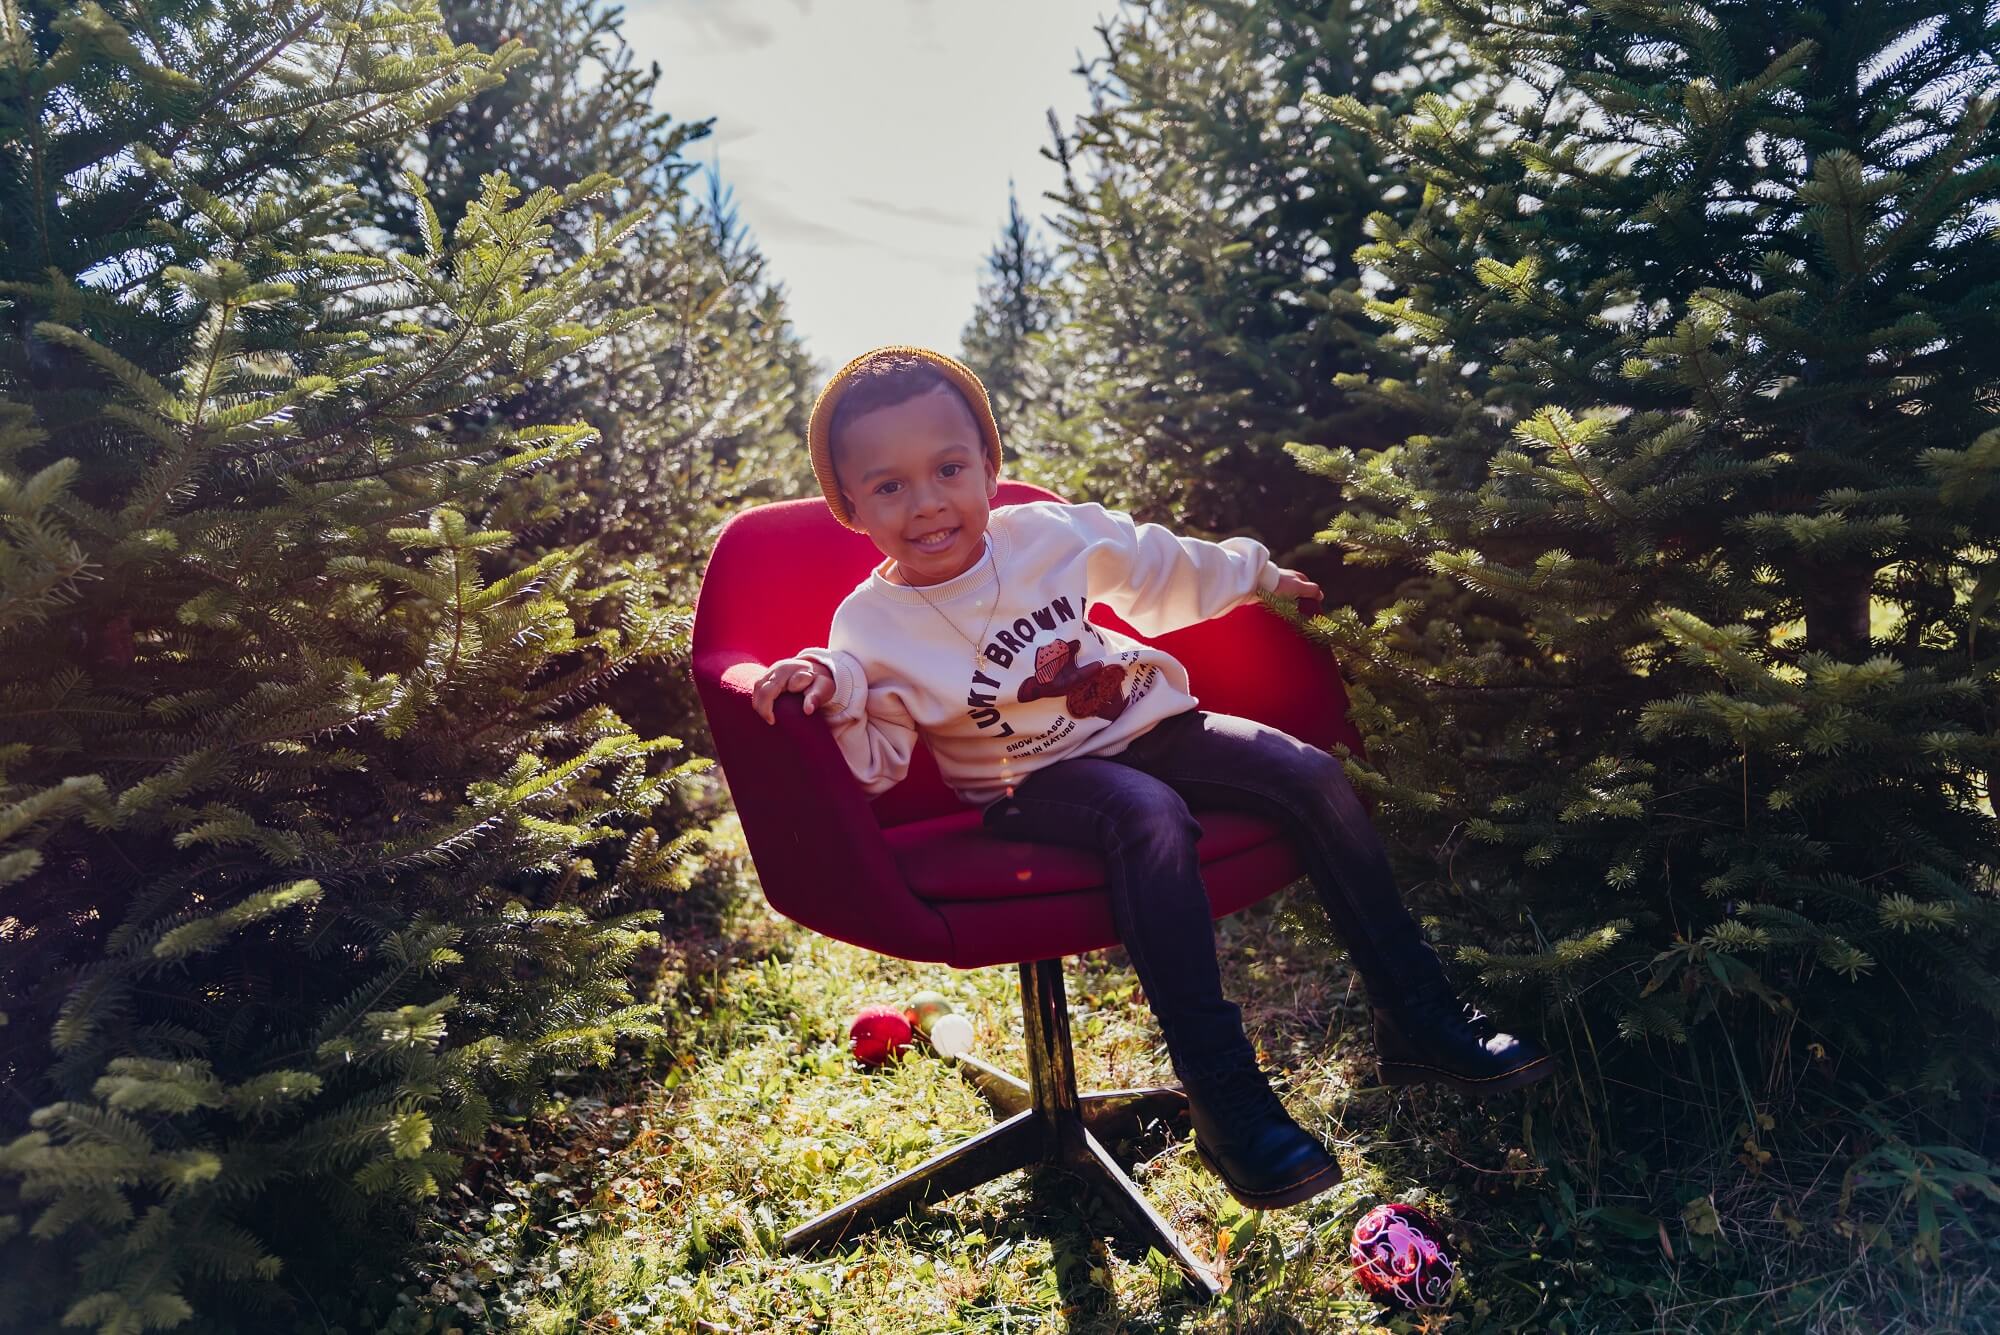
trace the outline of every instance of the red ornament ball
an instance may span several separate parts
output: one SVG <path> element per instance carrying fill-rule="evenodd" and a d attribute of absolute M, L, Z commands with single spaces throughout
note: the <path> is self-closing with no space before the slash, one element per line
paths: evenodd
<path fill-rule="evenodd" d="M 851 1047 L 855 1058 L 866 1066 L 878 1066 L 911 1044 L 913 1031 L 909 1020 L 899 1008 L 886 1005 L 870 1005 L 859 1011 L 850 1026 Z"/>
<path fill-rule="evenodd" d="M 1442 1307 L 1449 1299 L 1455 1264 L 1443 1244 L 1443 1232 L 1422 1212 L 1404 1203 L 1385 1203 L 1372 1208 L 1355 1226 L 1349 1251 L 1356 1281 L 1375 1297 L 1413 1309 Z"/>

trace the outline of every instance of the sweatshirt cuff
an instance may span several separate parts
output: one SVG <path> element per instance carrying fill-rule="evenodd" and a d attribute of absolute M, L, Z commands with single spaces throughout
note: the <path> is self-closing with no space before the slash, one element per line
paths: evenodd
<path fill-rule="evenodd" d="M 1267 559 L 1257 581 L 1257 591 L 1266 594 L 1274 592 L 1281 578 L 1281 568 L 1274 562 Z"/>
<path fill-rule="evenodd" d="M 798 656 L 809 659 L 826 667 L 833 675 L 835 684 L 834 693 L 820 712 L 829 716 L 841 715 L 858 705 L 863 697 L 860 675 L 844 655 L 820 648 L 799 650 Z"/>

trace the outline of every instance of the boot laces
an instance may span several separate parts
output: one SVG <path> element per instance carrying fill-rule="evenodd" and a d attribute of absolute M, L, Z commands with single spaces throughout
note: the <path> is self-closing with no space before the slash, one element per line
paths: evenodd
<path fill-rule="evenodd" d="M 1246 1053 L 1210 1073 L 1210 1084 L 1214 1092 L 1212 1099 L 1217 1111 L 1233 1121 L 1246 1121 L 1273 1115 L 1284 1117 L 1289 1115 L 1255 1059 L 1254 1053 Z"/>
<path fill-rule="evenodd" d="M 1463 1009 L 1464 1018 L 1469 1028 L 1482 1040 L 1491 1039 L 1499 1032 L 1496 1024 L 1487 1014 L 1471 1003 L 1466 1003 Z"/>
<path fill-rule="evenodd" d="M 1419 1015 L 1442 1024 L 1462 1025 L 1483 1041 L 1494 1037 L 1498 1032 L 1496 1023 L 1472 1002 L 1461 1001 L 1447 990 L 1433 994 L 1421 995 L 1412 999 L 1408 1007 L 1409 1014 Z"/>

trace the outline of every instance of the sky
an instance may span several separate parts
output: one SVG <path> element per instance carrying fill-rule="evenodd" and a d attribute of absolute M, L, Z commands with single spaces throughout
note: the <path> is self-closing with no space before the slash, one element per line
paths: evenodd
<path fill-rule="evenodd" d="M 1077 65 L 1104 52 L 1094 25 L 1117 10 L 1110 0 L 628 0 L 624 33 L 638 60 L 662 66 L 654 107 L 684 122 L 716 117 L 710 136 L 689 146 L 688 157 L 716 171 L 775 279 L 783 283 L 797 332 L 824 372 L 881 343 L 914 343 L 956 355 L 990 254 L 1005 224 L 1010 176 L 1025 216 L 1035 220 L 1054 208 L 1042 195 L 1060 189 L 1060 168 L 1037 151 L 1051 144 L 1046 112 L 1053 106 L 1066 129 L 1090 101 Z M 705 196 L 707 183 L 696 176 L 688 186 Z"/>

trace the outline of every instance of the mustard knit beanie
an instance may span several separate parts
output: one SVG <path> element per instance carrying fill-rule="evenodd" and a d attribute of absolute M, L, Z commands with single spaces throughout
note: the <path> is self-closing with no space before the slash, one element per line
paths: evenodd
<path fill-rule="evenodd" d="M 997 476 L 1001 466 L 1001 441 L 986 390 L 976 374 L 961 362 L 945 354 L 912 345 L 884 345 L 857 356 L 831 376 L 818 395 L 810 418 L 808 441 L 813 467 L 828 505 L 841 524 L 861 532 L 842 499 L 832 463 L 830 429 L 838 401 L 859 370 L 893 353 L 913 356 L 933 365 L 957 388 L 969 406 L 983 436 L 987 454 Z"/>

